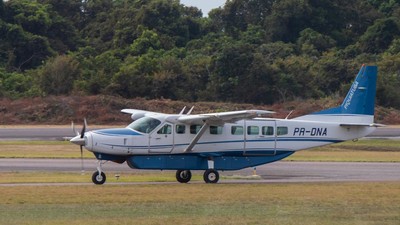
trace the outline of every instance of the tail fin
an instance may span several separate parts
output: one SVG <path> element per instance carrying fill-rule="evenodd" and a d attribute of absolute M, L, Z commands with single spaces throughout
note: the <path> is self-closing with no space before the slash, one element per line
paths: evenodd
<path fill-rule="evenodd" d="M 376 84 L 377 80 L 377 66 L 367 66 L 363 65 L 360 70 L 357 76 L 345 98 L 341 105 L 338 107 L 328 109 L 313 113 L 309 115 L 303 116 L 296 119 L 311 120 L 320 120 L 336 122 L 370 123 L 373 123 L 374 112 L 375 106 Z M 328 120 L 327 116 L 331 117 Z"/>

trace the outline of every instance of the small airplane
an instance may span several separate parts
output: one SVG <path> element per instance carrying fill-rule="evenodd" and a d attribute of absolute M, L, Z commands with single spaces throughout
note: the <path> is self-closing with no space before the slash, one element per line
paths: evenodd
<path fill-rule="evenodd" d="M 185 108 L 178 114 L 167 114 L 134 109 L 123 109 L 121 112 L 131 114 L 133 122 L 124 128 L 94 130 L 85 132 L 87 126 L 85 121 L 81 133 L 69 141 L 73 143 L 85 148 L 93 153 L 98 160 L 98 166 L 92 177 L 93 184 L 103 184 L 106 180 L 106 176 L 101 167 L 104 161 L 112 161 L 118 163 L 126 163 L 130 168 L 141 169 L 176 170 L 176 180 L 182 183 L 190 182 L 192 175 L 190 170 L 205 170 L 203 177 L 206 183 L 217 183 L 219 179 L 219 171 L 237 170 L 260 165 L 277 161 L 287 157 L 300 150 L 356 139 L 367 135 L 380 125 L 374 123 L 374 115 L 377 73 L 377 67 L 363 65 L 343 102 L 340 106 L 328 109 L 291 119 L 281 119 L 260 117 L 274 112 L 262 110 L 247 110 L 191 115 L 193 108 L 184 114 Z"/>

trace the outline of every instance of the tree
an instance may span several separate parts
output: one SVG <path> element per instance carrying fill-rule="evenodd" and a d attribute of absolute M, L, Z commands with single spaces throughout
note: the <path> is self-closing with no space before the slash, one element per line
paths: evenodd
<path fill-rule="evenodd" d="M 306 28 L 306 29 L 300 32 L 300 36 L 297 41 L 297 44 L 304 54 L 319 56 L 317 55 L 319 55 L 330 48 L 334 47 L 336 44 L 335 40 L 326 35 L 321 34 L 317 32 L 310 28 Z M 313 52 L 314 49 L 317 52 Z"/>
<path fill-rule="evenodd" d="M 161 43 L 158 34 L 155 32 L 146 29 L 142 31 L 142 33 L 139 38 L 138 38 L 131 44 L 130 48 L 130 52 L 134 55 L 140 55 L 145 53 L 149 50 L 151 49 L 156 50 L 161 49 Z"/>
<path fill-rule="evenodd" d="M 111 84 L 107 87 L 107 91 L 113 93 L 117 94 L 124 97 L 152 97 L 152 89 L 153 75 L 160 70 L 159 65 L 159 60 L 164 52 L 161 50 L 157 51 L 151 50 L 145 54 L 138 56 L 128 56 L 120 67 L 120 70 L 113 76 Z"/>
<path fill-rule="evenodd" d="M 279 100 L 284 102 L 288 100 L 292 100 L 297 98 L 304 99 L 309 98 L 315 96 L 316 91 L 315 89 L 317 88 L 314 83 L 314 75 L 311 71 L 311 68 L 315 63 L 313 59 L 309 57 L 305 56 L 290 56 L 284 59 L 276 59 L 272 66 L 274 73 L 273 79 L 275 84 L 274 86 L 275 90 L 279 95 Z"/>
<path fill-rule="evenodd" d="M 264 20 L 270 13 L 272 6 L 275 2 L 272 0 L 230 0 L 225 3 L 225 6 L 221 12 L 221 16 L 223 23 L 224 30 L 229 34 L 235 37 L 241 32 L 247 30 L 249 25 L 256 26 L 260 26 L 264 24 Z M 214 19 L 214 17 L 209 16 Z"/>
<path fill-rule="evenodd" d="M 398 53 L 393 55 L 389 54 L 385 54 L 382 58 L 378 63 L 379 72 L 377 88 L 377 103 L 383 106 L 388 107 L 394 107 L 398 109 L 400 108 L 400 97 L 398 93 L 398 88 L 400 85 L 400 54 Z"/>
<path fill-rule="evenodd" d="M 399 36 L 400 32 L 397 22 L 394 18 L 387 18 L 383 19 L 376 20 L 374 24 L 368 28 L 366 32 L 361 36 L 359 41 L 359 45 L 362 51 L 370 53 L 380 53 L 386 50 L 389 46 L 394 38 Z"/>
<path fill-rule="evenodd" d="M 0 0 L 0 19 L 3 19 L 4 15 L 4 1 L 2 0 Z"/>
<path fill-rule="evenodd" d="M 39 79 L 39 85 L 44 94 L 49 95 L 60 95 L 67 94 L 71 93 L 75 79 L 79 77 L 80 71 L 79 67 L 79 63 L 69 56 L 65 55 L 59 55 L 47 61 L 45 65 L 38 71 Z"/>
<path fill-rule="evenodd" d="M 137 17 L 137 21 L 141 24 L 146 27 L 150 30 L 154 30 L 166 41 L 162 41 L 163 46 L 172 48 L 172 46 L 176 46 L 181 47 L 185 45 L 188 41 L 194 38 L 199 36 L 199 30 L 196 26 L 200 26 L 195 18 L 191 19 L 185 19 L 185 16 L 188 15 L 193 16 L 193 14 L 187 14 L 183 5 L 179 4 L 179 0 L 151 0 L 148 4 L 144 4 L 138 12 Z"/>
<path fill-rule="evenodd" d="M 283 1 L 278 1 L 273 4 L 271 14 L 266 17 L 265 24 L 264 26 L 267 32 L 267 36 L 269 40 L 274 42 L 277 41 L 292 42 L 296 40 L 300 31 L 308 27 L 309 22 L 312 18 L 311 17 L 312 8 L 308 1 L 288 0 L 281 0 Z"/>
<path fill-rule="evenodd" d="M 88 9 L 83 10 L 85 5 L 86 4 L 84 3 L 89 1 L 75 0 L 38 0 L 41 4 L 46 5 L 46 4 L 51 6 L 51 10 L 55 12 L 60 16 L 68 21 L 70 21 L 72 25 L 74 28 L 81 29 L 85 26 L 86 20 L 85 16 L 84 18 L 84 12 Z"/>
<path fill-rule="evenodd" d="M 248 74 L 248 70 L 253 60 L 253 53 L 252 55 L 253 48 L 248 44 L 243 44 L 236 42 L 227 43 L 221 51 L 217 54 L 213 60 L 213 66 L 209 86 L 210 91 L 215 94 L 215 99 L 221 101 L 231 101 L 242 102 L 242 96 L 240 91 L 242 88 L 241 84 L 246 78 Z"/>
<path fill-rule="evenodd" d="M 7 69 L 17 71 L 23 71 L 27 69 L 34 68 L 42 64 L 42 61 L 47 60 L 45 59 L 54 54 L 47 39 L 44 37 L 26 32 L 21 27 L 17 25 L 10 25 L 6 25 L 6 32 L 5 39 L 9 46 L 7 55 L 8 53 Z"/>

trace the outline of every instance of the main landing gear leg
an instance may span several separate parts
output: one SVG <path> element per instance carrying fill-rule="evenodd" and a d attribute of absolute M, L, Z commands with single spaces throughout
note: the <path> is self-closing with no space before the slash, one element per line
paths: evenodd
<path fill-rule="evenodd" d="M 219 180 L 219 175 L 218 171 L 214 169 L 214 161 L 211 156 L 208 160 L 208 169 L 204 172 L 203 177 L 204 181 L 207 183 L 217 183 Z"/>
<path fill-rule="evenodd" d="M 93 173 L 92 178 L 92 182 L 97 185 L 101 185 L 105 183 L 106 179 L 106 177 L 105 173 L 103 173 L 101 169 L 101 165 L 104 164 L 101 160 L 98 160 L 98 164 L 97 171 Z"/>
<path fill-rule="evenodd" d="M 176 174 L 176 178 L 178 182 L 183 183 L 188 183 L 191 179 L 192 175 L 190 170 L 177 170 Z"/>

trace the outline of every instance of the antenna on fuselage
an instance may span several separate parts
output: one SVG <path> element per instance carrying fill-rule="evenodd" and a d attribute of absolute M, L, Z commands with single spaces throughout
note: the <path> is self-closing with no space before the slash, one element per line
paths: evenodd
<path fill-rule="evenodd" d="M 292 114 L 294 110 L 291 110 L 288 115 L 287 115 L 285 119 L 288 119 L 291 114 Z"/>
<path fill-rule="evenodd" d="M 193 105 L 189 111 L 188 111 L 187 115 L 191 114 L 192 110 L 193 112 L 194 107 Z"/>
<path fill-rule="evenodd" d="M 184 112 L 186 108 L 186 107 L 185 105 L 179 114 L 180 115 L 182 115 Z"/>

